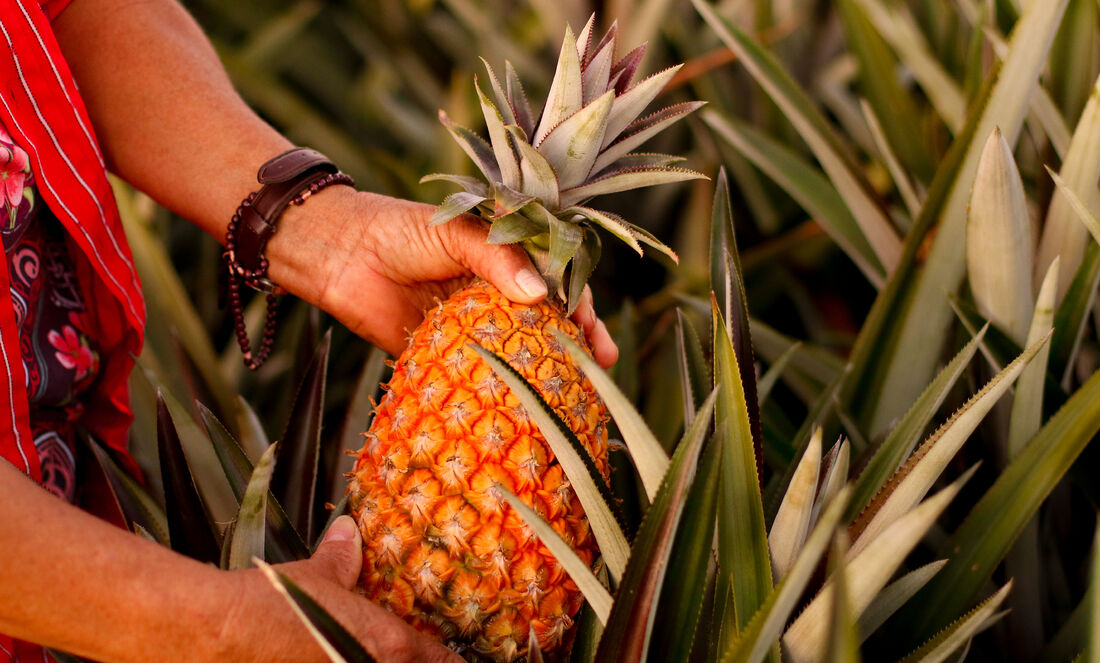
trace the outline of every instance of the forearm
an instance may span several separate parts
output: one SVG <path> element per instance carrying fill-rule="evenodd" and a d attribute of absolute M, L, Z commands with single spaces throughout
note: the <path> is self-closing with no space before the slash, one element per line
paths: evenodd
<path fill-rule="evenodd" d="M 173 553 L 157 545 L 105 523 L 65 503 L 41 489 L 7 463 L 0 460 L 0 549 L 4 561 L 0 577 L 0 632 L 105 661 L 143 661 L 171 659 L 186 651 L 197 653 L 214 639 L 195 638 L 201 631 L 215 629 L 231 606 L 216 589 L 224 580 L 216 570 Z"/>
<path fill-rule="evenodd" d="M 231 214 L 244 196 L 256 187 L 255 174 L 260 163 L 291 146 L 289 142 L 255 115 L 236 94 L 216 54 L 196 23 L 174 0 L 75 0 L 54 22 L 55 33 L 79 86 L 110 169 L 171 209 L 220 239 Z"/>

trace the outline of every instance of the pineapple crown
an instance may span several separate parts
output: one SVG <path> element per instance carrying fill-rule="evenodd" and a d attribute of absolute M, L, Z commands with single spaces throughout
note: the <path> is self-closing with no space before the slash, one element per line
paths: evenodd
<path fill-rule="evenodd" d="M 593 40 L 594 15 L 577 38 L 567 26 L 556 72 L 540 119 L 533 113 L 513 66 L 506 61 L 504 84 L 485 60 L 492 96 L 485 94 L 475 76 L 475 85 L 489 134 L 489 141 L 454 123 L 440 110 L 440 120 L 480 170 L 486 181 L 461 175 L 431 174 L 421 181 L 446 180 L 460 185 L 465 190 L 446 197 L 430 220 L 434 226 L 471 211 L 491 221 L 488 242 L 496 244 L 520 243 L 528 252 L 554 294 L 566 302 L 571 313 L 600 255 L 600 241 L 592 225 L 603 227 L 641 254 L 644 243 L 677 260 L 676 254 L 652 234 L 613 213 L 592 208 L 586 203 L 597 195 L 704 177 L 700 173 L 671 166 L 684 159 L 673 155 L 632 152 L 637 146 L 701 106 L 702 102 L 681 103 L 638 118 L 682 65 L 674 66 L 631 84 L 645 51 L 645 43 L 615 62 L 617 27 L 614 23 L 598 43 Z"/>

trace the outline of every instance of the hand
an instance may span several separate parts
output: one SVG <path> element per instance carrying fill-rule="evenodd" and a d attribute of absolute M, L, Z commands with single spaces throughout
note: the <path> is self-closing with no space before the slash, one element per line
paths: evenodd
<path fill-rule="evenodd" d="M 546 297 L 546 285 L 518 246 L 495 246 L 486 243 L 488 223 L 469 214 L 439 226 L 428 226 L 432 206 L 364 192 L 356 192 L 348 187 L 329 187 L 298 208 L 290 208 L 280 222 L 280 229 L 268 245 L 272 278 L 297 295 L 327 311 L 352 330 L 396 356 L 407 346 L 407 336 L 423 319 L 424 311 L 470 281 L 475 274 L 491 282 L 508 298 L 519 303 L 534 303 Z M 606 328 L 594 312 L 591 291 L 587 286 L 573 317 L 586 333 L 596 361 L 606 368 L 617 360 L 618 351 Z"/>
<path fill-rule="evenodd" d="M 289 577 L 335 617 L 377 660 L 398 663 L 461 663 L 461 658 L 440 644 L 421 634 L 396 616 L 352 591 L 356 586 L 362 562 L 362 544 L 357 526 L 351 517 L 343 516 L 334 522 L 311 559 L 274 566 L 277 570 Z M 233 574 L 242 582 L 241 597 L 222 630 L 222 642 L 231 646 L 217 655 L 220 660 L 269 662 L 274 661 L 328 661 L 325 656 L 285 601 L 257 569 Z"/>

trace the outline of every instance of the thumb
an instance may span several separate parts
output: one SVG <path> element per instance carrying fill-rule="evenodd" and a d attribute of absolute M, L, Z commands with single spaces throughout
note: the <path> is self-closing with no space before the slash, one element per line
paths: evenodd
<path fill-rule="evenodd" d="M 360 532 L 354 519 L 345 515 L 335 520 L 312 556 L 305 564 L 309 565 L 315 573 L 329 579 L 343 587 L 350 589 L 356 585 L 361 569 L 363 556 Z"/>
<path fill-rule="evenodd" d="M 459 217 L 442 226 L 446 233 L 447 248 L 454 258 L 471 271 L 494 285 L 509 299 L 516 302 L 531 304 L 541 300 L 548 294 L 545 282 L 535 269 L 526 253 L 520 247 L 487 244 L 485 224 L 471 218 Z"/>

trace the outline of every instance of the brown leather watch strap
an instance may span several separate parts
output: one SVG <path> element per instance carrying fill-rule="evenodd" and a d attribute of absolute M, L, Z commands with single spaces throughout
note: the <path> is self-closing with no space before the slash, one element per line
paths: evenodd
<path fill-rule="evenodd" d="M 307 148 L 296 148 L 285 152 L 265 162 L 258 171 L 258 180 L 263 186 L 254 196 L 250 205 L 243 206 L 240 212 L 240 225 L 237 231 L 235 251 L 236 260 L 244 269 L 255 270 L 261 268 L 265 246 L 275 231 L 280 217 L 296 196 L 330 174 L 338 172 L 338 168 L 321 153 Z"/>

